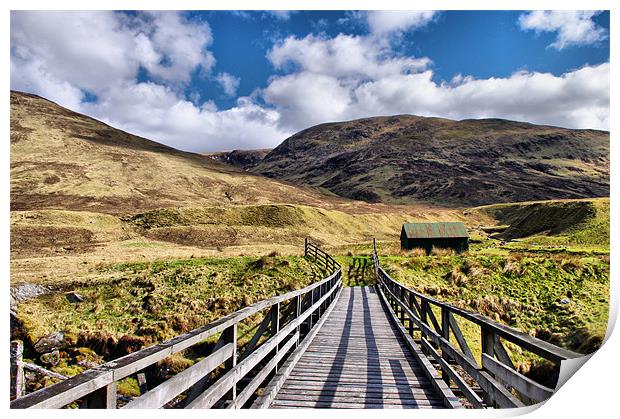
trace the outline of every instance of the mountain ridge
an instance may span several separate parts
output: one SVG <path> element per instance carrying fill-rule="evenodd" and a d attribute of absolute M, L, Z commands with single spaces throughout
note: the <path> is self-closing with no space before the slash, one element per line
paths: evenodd
<path fill-rule="evenodd" d="M 255 173 L 327 190 L 344 197 L 374 202 L 401 204 L 424 202 L 453 206 L 466 206 L 547 199 L 566 199 L 609 196 L 609 132 L 595 130 L 577 130 L 494 118 L 457 120 L 409 115 L 396 115 L 322 124 L 307 128 L 288 138 L 251 169 Z"/>

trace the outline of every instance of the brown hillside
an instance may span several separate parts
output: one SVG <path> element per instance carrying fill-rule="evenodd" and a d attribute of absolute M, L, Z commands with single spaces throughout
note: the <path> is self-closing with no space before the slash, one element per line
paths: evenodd
<path fill-rule="evenodd" d="M 377 117 L 339 123 L 328 123 L 306 129 L 288 138 L 252 170 L 270 177 L 325 189 L 344 197 L 374 202 L 401 203 L 432 202 L 444 205 L 465 206 L 536 200 L 609 196 L 609 133 L 595 130 L 576 130 L 494 119 L 453 121 L 446 119 L 401 115 L 390 117 Z"/>
<path fill-rule="evenodd" d="M 334 205 L 348 207 L 348 201 L 325 196 L 310 189 L 291 185 L 252 174 L 197 154 L 182 152 L 158 143 L 116 129 L 96 120 L 69 110 L 38 96 L 11 91 L 11 210 L 62 209 L 120 214 L 132 213 L 164 207 L 207 205 L 228 206 L 247 204 L 288 203 L 330 207 Z"/>

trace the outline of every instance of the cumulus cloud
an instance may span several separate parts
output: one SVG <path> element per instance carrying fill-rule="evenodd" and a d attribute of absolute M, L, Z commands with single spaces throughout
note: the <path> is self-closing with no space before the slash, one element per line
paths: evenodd
<path fill-rule="evenodd" d="M 267 54 L 268 58 L 276 68 L 281 69 L 291 65 L 305 71 L 322 74 L 327 74 L 337 77 L 369 77 L 373 79 L 392 74 L 415 72 L 425 68 L 432 62 L 427 58 L 420 58 L 397 56 L 393 54 L 387 41 L 379 40 L 369 37 L 340 34 L 333 38 L 327 38 L 310 34 L 304 38 L 288 37 L 274 46 Z"/>
<path fill-rule="evenodd" d="M 278 124 L 280 115 L 275 111 L 262 108 L 247 98 L 240 98 L 235 106 L 226 110 L 220 110 L 211 102 L 205 102 L 201 107 L 181 98 L 171 88 L 150 82 L 144 82 L 119 86 L 111 91 L 105 98 L 96 103 L 83 104 L 83 109 L 86 113 L 111 124 L 122 127 L 130 132 L 186 150 L 195 151 L 206 151 L 225 150 L 235 148 L 259 148 L 272 147 L 291 133 L 280 130 Z"/>
<path fill-rule="evenodd" d="M 218 74 L 215 78 L 220 85 L 225 94 L 229 96 L 235 96 L 240 83 L 240 79 L 225 72 Z"/>
<path fill-rule="evenodd" d="M 598 42 L 607 38 L 607 31 L 595 23 L 592 18 L 601 12 L 599 11 L 533 11 L 522 14 L 519 18 L 519 24 L 522 30 L 533 30 L 537 32 L 557 32 L 556 40 L 549 46 L 560 50 L 572 45 L 586 45 Z"/>
<path fill-rule="evenodd" d="M 558 75 L 536 72 L 518 72 L 508 77 L 480 79 L 460 74 L 448 82 L 436 81 L 430 58 L 405 56 L 394 52 L 395 37 L 382 35 L 421 26 L 433 16 L 377 25 L 377 32 L 361 35 L 286 37 L 275 43 L 266 56 L 277 72 L 249 97 L 239 97 L 230 109 L 219 109 L 214 102 L 200 99 L 201 95 L 190 90 L 193 76 L 218 81 L 222 91 L 231 97 L 236 95 L 240 79 L 223 71 L 214 75 L 215 58 L 208 48 L 214 40 L 207 22 L 189 21 L 182 13 L 168 12 L 130 14 L 104 11 L 100 12 L 11 12 L 11 88 L 35 93 L 128 131 L 184 150 L 201 151 L 272 147 L 297 130 L 319 123 L 373 116 L 405 113 L 458 119 L 489 117 L 512 119 L 577 128 L 609 129 L 609 63 L 585 67 Z"/>
<path fill-rule="evenodd" d="M 369 27 L 372 33 L 379 34 L 384 34 L 392 32 L 402 32 L 417 29 L 425 26 L 433 20 L 437 15 L 438 11 L 400 11 L 380 10 L 378 11 L 369 11 L 366 16 Z"/>
<path fill-rule="evenodd" d="M 609 64 L 589 66 L 558 76 L 549 73 L 529 72 L 517 72 L 509 77 L 478 80 L 470 76 L 457 75 L 450 83 L 435 81 L 430 61 L 426 58 L 401 57 L 391 51 L 390 41 L 372 36 L 353 36 L 341 34 L 333 38 L 320 37 L 311 35 L 301 38 L 289 37 L 275 45 L 267 56 L 276 68 L 288 70 L 288 74 L 271 78 L 269 83 L 261 92 L 262 99 L 281 113 L 281 125 L 290 130 L 298 130 L 317 123 L 381 115 L 410 113 L 426 116 L 440 116 L 458 119 L 491 117 L 512 119 L 577 128 L 609 129 Z"/>
<path fill-rule="evenodd" d="M 114 126 L 185 150 L 199 151 L 273 146 L 291 133 L 278 128 L 279 114 L 273 109 L 263 109 L 248 98 L 239 98 L 235 107 L 221 111 L 212 102 L 196 103 L 187 100 L 181 92 L 196 71 L 210 72 L 216 61 L 208 48 L 213 39 L 208 23 L 188 21 L 180 12 L 141 12 L 136 15 L 106 11 L 72 12 L 48 12 L 17 11 L 11 13 L 11 88 L 41 95 L 62 105 L 102 120 Z M 240 80 L 226 72 L 214 76 L 226 94 L 234 96 Z M 150 82 L 138 82 L 138 74 L 143 70 L 149 75 Z M 84 102 L 86 92 L 98 98 L 93 102 Z M 189 95 L 195 102 L 199 95 Z"/>

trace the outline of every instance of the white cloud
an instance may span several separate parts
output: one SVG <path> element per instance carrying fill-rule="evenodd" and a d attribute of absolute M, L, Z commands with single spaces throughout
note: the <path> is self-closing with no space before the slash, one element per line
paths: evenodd
<path fill-rule="evenodd" d="M 83 109 L 86 113 L 104 121 L 133 133 L 185 150 L 196 151 L 207 151 L 226 150 L 236 148 L 257 148 L 272 147 L 292 133 L 279 128 L 279 114 L 272 110 L 267 110 L 255 104 L 249 98 L 240 98 L 232 109 L 220 110 L 210 101 L 199 107 L 181 98 L 171 89 L 152 82 L 122 85 L 112 90 L 105 99 L 93 104 L 84 104 Z"/>
<path fill-rule="evenodd" d="M 273 79 L 266 89 L 261 92 L 266 101 L 274 105 L 281 115 L 281 124 L 291 130 L 298 130 L 316 124 L 341 119 L 349 107 L 351 89 L 345 86 L 335 77 L 308 72 L 303 72 Z"/>
<path fill-rule="evenodd" d="M 304 38 L 289 37 L 278 43 L 268 52 L 268 58 L 276 68 L 281 69 L 291 64 L 304 71 L 341 77 L 367 77 L 375 79 L 391 74 L 414 72 L 426 68 L 430 63 L 429 58 L 420 58 L 396 56 L 392 53 L 389 43 L 384 40 L 379 40 L 369 37 L 339 34 L 334 38 L 327 38 L 310 34 Z"/>
<path fill-rule="evenodd" d="M 273 79 L 271 83 L 263 92 L 264 98 L 282 114 L 282 122 L 291 130 L 300 130 L 312 124 L 329 121 L 345 120 L 379 115 L 410 114 L 445 117 L 455 119 L 478 118 L 501 118 L 577 128 L 609 129 L 609 63 L 596 66 L 589 66 L 557 76 L 548 73 L 520 72 L 505 78 L 476 79 L 469 77 L 457 79 L 454 84 L 438 83 L 432 80 L 433 73 L 429 70 L 412 74 L 396 74 L 375 80 L 344 84 L 334 77 L 322 74 L 318 80 L 310 73 L 304 72 Z"/>
<path fill-rule="evenodd" d="M 509 77 L 477 80 L 470 76 L 457 75 L 450 83 L 435 82 L 428 58 L 401 57 L 395 54 L 388 39 L 374 36 L 353 36 L 341 34 L 333 38 L 309 35 L 301 39 L 290 37 L 276 44 L 267 56 L 277 69 L 289 70 L 289 74 L 271 78 L 267 87 L 261 90 L 262 99 L 281 113 L 281 125 L 290 130 L 299 130 L 317 123 L 373 116 L 408 113 L 426 116 L 439 116 L 457 119 L 491 117 L 512 119 L 577 128 L 609 129 L 609 64 L 589 66 L 558 76 L 546 73 L 530 72 L 518 72 Z"/>
<path fill-rule="evenodd" d="M 559 11 L 533 11 L 522 14 L 519 18 L 519 24 L 522 30 L 533 30 L 537 32 L 557 32 L 557 36 L 555 41 L 549 46 L 559 50 L 572 45 L 585 45 L 592 44 L 607 38 L 607 31 L 595 23 L 592 18 L 601 12 L 595 11 Z"/>
<path fill-rule="evenodd" d="M 381 10 L 379 11 L 369 11 L 366 16 L 369 27 L 372 33 L 379 34 L 384 34 L 392 32 L 401 32 L 418 29 L 425 26 L 433 20 L 437 15 L 438 11 L 397 11 Z"/>
<path fill-rule="evenodd" d="M 292 14 L 296 13 L 298 11 L 288 10 L 273 10 L 268 12 L 270 14 L 276 18 L 282 20 L 289 20 Z"/>
<path fill-rule="evenodd" d="M 239 98 L 235 107 L 221 111 L 211 102 L 198 103 L 200 95 L 188 95 L 195 103 L 186 100 L 180 92 L 190 80 L 193 72 L 199 69 L 208 74 L 216 61 L 208 48 L 213 39 L 207 22 L 190 22 L 177 12 L 141 12 L 135 15 L 105 11 L 93 12 L 11 12 L 11 88 L 38 94 L 76 111 L 85 113 L 124 130 L 185 150 L 202 151 L 275 146 L 292 132 L 279 129 L 279 113 L 273 110 L 263 109 L 248 98 Z M 219 73 L 215 78 L 227 94 L 234 95 L 240 79 L 225 73 Z M 152 78 L 151 82 L 137 82 L 139 68 L 145 69 Z M 97 95 L 97 102 L 84 102 L 85 92 Z"/>
<path fill-rule="evenodd" d="M 323 36 L 289 37 L 276 43 L 266 56 L 281 73 L 270 78 L 266 86 L 249 97 L 239 98 L 231 109 L 220 109 L 211 101 L 202 101 L 198 92 L 183 93 L 197 69 L 219 83 L 225 94 L 235 95 L 240 80 L 227 73 L 211 74 L 215 59 L 208 49 L 213 40 L 208 23 L 189 21 L 180 13 L 164 12 L 133 15 L 105 12 L 11 12 L 11 88 L 39 94 L 77 111 L 85 113 L 120 128 L 184 150 L 205 151 L 245 148 L 273 147 L 293 132 L 319 123 L 373 116 L 405 113 L 458 119 L 489 117 L 512 119 L 577 128 L 609 129 L 609 63 L 581 68 L 561 75 L 533 72 L 519 72 L 504 78 L 476 79 L 467 75 L 457 75 L 449 83 L 435 81 L 430 58 L 398 55 L 392 47 L 397 38 L 371 33 L 367 36 L 341 35 L 330 38 Z M 415 23 L 382 24 L 396 32 L 415 27 Z M 137 81 L 141 68 L 150 75 L 150 82 Z M 95 102 L 85 102 L 86 92 L 98 97 Z"/>
<path fill-rule="evenodd" d="M 215 78 L 220 85 L 225 94 L 229 96 L 235 96 L 240 83 L 240 79 L 225 72 L 218 74 Z"/>
<path fill-rule="evenodd" d="M 137 19 L 138 33 L 135 37 L 135 42 L 139 43 L 138 56 L 140 62 L 152 76 L 168 81 L 185 83 L 189 82 L 192 70 L 199 67 L 208 72 L 215 63 L 214 57 L 206 48 L 212 41 L 211 32 L 209 26 L 203 23 L 195 23 L 186 21 L 179 13 L 161 12 L 146 12 L 139 15 Z"/>
<path fill-rule="evenodd" d="M 76 88 L 99 92 L 104 87 L 132 78 L 137 70 L 139 62 L 134 54 L 134 38 L 114 12 L 106 11 L 63 12 L 51 11 L 13 11 L 11 15 L 11 38 L 12 56 L 17 63 L 35 61 L 41 73 L 46 74 L 48 79 L 70 82 Z"/>

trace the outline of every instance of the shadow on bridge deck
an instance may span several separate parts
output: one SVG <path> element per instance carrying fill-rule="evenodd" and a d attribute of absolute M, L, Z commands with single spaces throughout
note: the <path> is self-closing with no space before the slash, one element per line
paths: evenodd
<path fill-rule="evenodd" d="M 422 368 L 411 354 L 399 332 L 391 322 L 381 303 L 379 297 L 371 287 L 348 287 L 343 289 L 341 295 L 329 317 L 295 367 L 272 403 L 271 408 L 303 407 L 324 408 L 444 408 L 441 396 L 435 391 Z"/>

